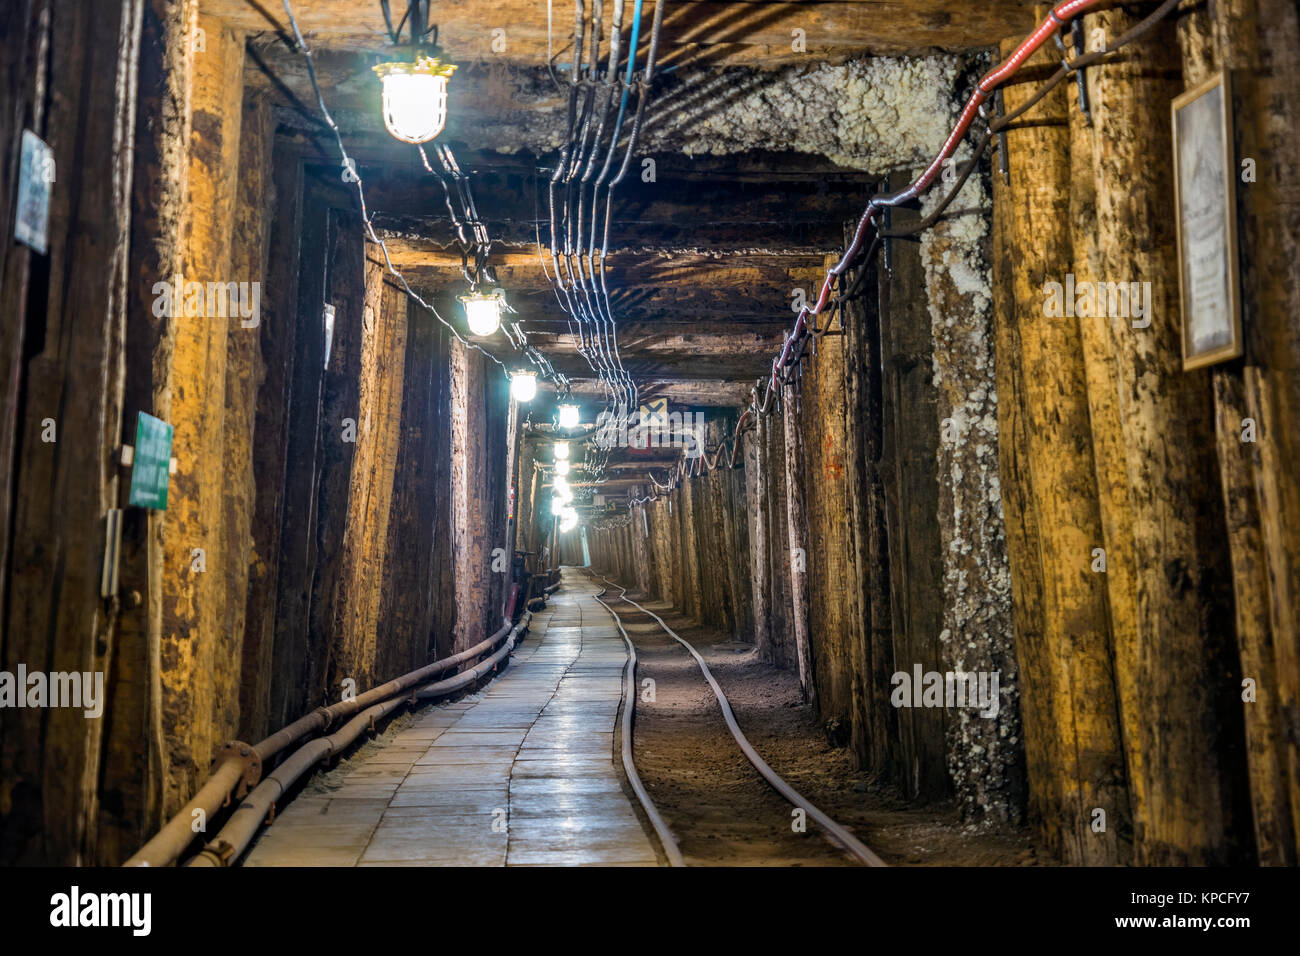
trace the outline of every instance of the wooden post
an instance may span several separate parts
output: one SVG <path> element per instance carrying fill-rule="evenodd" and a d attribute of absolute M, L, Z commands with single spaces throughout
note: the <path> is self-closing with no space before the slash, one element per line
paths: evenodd
<path fill-rule="evenodd" d="M 456 616 L 454 649 L 463 650 L 486 638 L 484 629 L 489 599 L 488 577 L 490 545 L 488 504 L 484 499 L 487 451 L 485 447 L 486 415 L 485 377 L 489 373 L 481 356 L 455 341 L 451 348 L 453 381 L 452 466 L 453 533 L 455 570 Z M 551 567 L 559 564 L 554 527 L 552 523 Z"/>
<path fill-rule="evenodd" d="M 333 605 L 332 667 L 327 672 L 326 698 L 337 699 L 345 678 L 355 679 L 357 688 L 370 686 L 390 676 L 375 671 L 379 630 L 379 617 L 387 563 L 387 545 L 398 447 L 402 430 L 401 415 L 408 322 L 409 301 L 401 290 L 385 281 L 378 254 L 365 254 L 364 301 L 348 295 L 345 319 L 357 323 L 359 387 L 356 396 L 356 451 L 351 461 L 342 544 L 342 557 L 334 584 L 339 590 Z M 322 423 L 322 445 L 339 440 L 340 423 Z M 345 261 L 353 268 L 362 264 L 349 258 Z M 352 234 L 359 241 L 360 229 Z"/>
<path fill-rule="evenodd" d="M 882 254 L 885 264 L 878 285 L 882 374 L 882 424 L 880 456 L 886 504 L 893 669 L 909 675 L 918 664 L 925 671 L 942 670 L 940 636 L 943 629 L 943 554 L 937 517 L 940 509 L 938 475 L 940 424 L 934 378 L 933 339 L 919 245 L 901 240 L 888 240 Z M 940 708 L 909 707 L 895 710 L 898 729 L 897 764 L 892 774 L 908 798 L 937 799 L 951 794 L 946 755 L 947 714 Z M 914 212 L 896 211 L 892 222 L 901 225 L 918 218 Z M 887 683 L 883 691 L 888 695 L 893 687 Z"/>
<path fill-rule="evenodd" d="M 744 469 L 749 525 L 749 557 L 754 620 L 753 641 L 761 658 L 770 658 L 771 628 L 770 613 L 771 589 L 768 530 L 769 477 L 766 472 L 765 443 L 766 418 L 759 417 L 755 428 L 744 436 Z"/>
<path fill-rule="evenodd" d="M 290 414 L 298 325 L 299 235 L 302 227 L 303 176 L 298 154 L 278 143 L 272 149 L 271 188 L 276 200 L 270 222 L 270 252 L 262 301 L 262 321 L 259 329 L 263 374 L 257 397 L 252 461 L 256 491 L 253 520 L 243 658 L 245 673 L 240 692 L 240 740 L 258 740 L 282 725 L 271 725 L 278 583 L 281 565 L 279 554 L 284 521 Z"/>
<path fill-rule="evenodd" d="M 1238 754 L 1233 755 L 1233 725 L 1241 722 L 1237 682 L 1224 679 L 1237 669 L 1224 652 L 1231 649 L 1223 512 L 1213 456 L 1213 420 L 1208 372 L 1182 372 L 1172 196 L 1169 102 L 1178 89 L 1177 49 L 1172 23 L 1155 29 L 1133 53 L 1089 71 L 1093 106 L 1097 239 L 1094 272 L 1097 282 L 1150 282 L 1149 327 L 1134 327 L 1131 316 L 1083 318 L 1106 328 L 1111 384 L 1106 373 L 1089 375 L 1110 389 L 1119 412 L 1119 433 L 1104 440 L 1122 459 L 1132 525 L 1132 555 L 1118 570 L 1109 558 L 1129 543 L 1107 541 L 1108 574 L 1133 574 L 1136 634 L 1115 633 L 1115 667 L 1120 679 L 1120 713 L 1130 780 L 1142 796 L 1134 800 L 1135 861 L 1145 865 L 1226 863 L 1238 858 L 1235 846 Z M 1115 38 L 1134 22 L 1119 10 L 1096 14 L 1096 27 Z M 1111 587 L 1112 609 L 1121 594 Z"/>
<path fill-rule="evenodd" d="M 318 684 L 311 681 L 308 663 L 308 611 L 316 558 L 315 527 L 323 369 L 322 309 L 325 299 L 325 273 L 328 209 L 315 178 L 304 179 L 302 208 L 298 221 L 298 274 L 292 316 L 297 328 L 293 337 L 292 377 L 289 385 L 285 453 L 285 470 L 281 531 L 274 557 L 278 562 L 274 621 L 273 666 L 269 720 L 274 727 L 283 726 L 304 713 Z"/>
<path fill-rule="evenodd" d="M 100 598 L 105 511 L 118 505 L 121 470 L 117 455 L 122 431 L 132 153 L 129 145 L 136 94 L 140 7 L 131 0 L 90 5 L 52 0 L 13 37 L 2 40 L 8 59 L 16 42 L 50 43 L 40 56 L 80 81 L 51 94 L 41 64 L 20 53 L 5 65 L 28 64 L 34 84 L 8 102 L 17 107 L 30 95 L 35 131 L 51 146 L 57 175 L 51 189 L 45 280 L 27 272 L 27 255 L 6 252 L 1 303 L 6 307 L 0 357 L 4 362 L 4 431 L 0 460 L 9 508 L 9 462 L 14 462 L 13 509 L 1 523 L 11 535 L 7 614 L 0 664 L 11 673 L 21 663 L 38 670 L 99 674 L 105 679 L 98 701 L 107 709 L 119 598 Z M 105 722 L 76 707 L 38 708 L 0 712 L 0 777 L 3 781 L 0 856 L 5 862 L 86 865 L 97 861 L 94 838 Z M 19 129 L 5 119 L 7 165 L 17 162 Z M 16 332 L 28 312 L 43 319 Z M 23 419 L 12 402 L 21 383 Z"/>
<path fill-rule="evenodd" d="M 438 545 L 436 540 L 437 516 L 447 505 L 448 491 L 437 479 L 437 462 L 446 452 L 437 446 L 438 399 L 445 375 L 445 363 L 440 348 L 439 323 L 423 310 L 412 308 L 404 358 L 402 403 L 385 564 L 387 580 L 381 596 L 381 613 L 378 630 L 381 637 L 377 667 L 382 677 L 404 673 L 431 659 L 436 652 L 435 633 L 436 608 L 441 602 L 437 582 Z"/>
<path fill-rule="evenodd" d="M 1243 325 L 1247 330 L 1245 359 L 1213 368 L 1217 450 L 1232 561 L 1237 641 L 1243 676 L 1255 682 L 1256 695 L 1243 706 L 1257 858 L 1264 865 L 1294 865 L 1297 857 L 1295 796 L 1300 796 L 1294 737 L 1286 732 L 1285 710 L 1294 713 L 1296 687 L 1285 661 L 1295 662 L 1294 606 L 1288 581 L 1299 541 L 1281 513 L 1287 492 L 1298 483 L 1293 468 L 1279 468 L 1279 451 L 1295 438 L 1278 427 L 1284 416 L 1264 413 L 1276 394 L 1286 396 L 1300 367 L 1300 340 L 1292 328 L 1296 262 L 1274 257 L 1289 239 L 1294 250 L 1300 217 L 1286 218 L 1287 203 L 1279 201 L 1277 171 L 1296 162 L 1269 132 L 1286 128 L 1274 118 L 1280 113 L 1295 117 L 1300 91 L 1278 84 L 1288 74 L 1297 76 L 1297 58 L 1292 48 L 1280 63 L 1267 63 L 1259 38 L 1298 33 L 1295 12 L 1246 0 L 1225 0 L 1210 8 L 1189 10 L 1178 22 L 1185 88 L 1192 88 L 1218 69 L 1228 69 L 1234 97 L 1229 110 L 1235 130 L 1233 178 L 1237 191 Z M 1242 163 L 1256 162 L 1256 176 L 1248 183 Z M 1281 297 L 1292 299 L 1292 310 L 1274 297 L 1280 285 Z M 1268 27 L 1261 33 L 1260 12 L 1267 17 Z"/>
<path fill-rule="evenodd" d="M 365 357 L 374 360 L 373 354 L 363 355 L 378 323 L 382 291 L 382 271 L 366 261 L 380 256 L 369 251 L 358 215 L 344 208 L 332 208 L 329 212 L 325 293 L 323 305 L 333 306 L 334 314 L 328 364 L 324 367 L 320 417 L 319 466 L 315 537 L 318 556 L 313 575 L 307 640 L 314 656 L 324 660 L 311 679 L 314 693 L 319 688 L 327 704 L 339 699 L 339 681 L 350 676 L 359 688 L 370 686 L 353 642 L 364 639 L 344 629 L 354 606 L 365 599 L 353 590 L 357 540 L 348 536 L 355 511 L 367 509 L 366 499 L 351 500 L 355 474 L 362 493 L 369 488 L 360 475 L 368 475 L 373 462 L 360 459 L 360 450 L 372 433 L 371 408 L 361 405 L 361 383 L 375 373 L 363 365 Z M 323 319 L 312 331 L 324 331 Z M 348 200 L 341 193 L 335 200 Z"/>
<path fill-rule="evenodd" d="M 897 727 L 896 713 L 889 701 L 890 678 L 894 670 L 889 598 L 889 560 L 885 526 L 885 505 L 880 473 L 882 413 L 879 302 L 876 262 L 862 265 L 867 271 L 860 294 L 844 304 L 845 357 L 843 375 L 846 404 L 847 489 L 851 510 L 847 517 L 852 535 L 852 590 L 855 600 L 853 620 L 855 673 L 854 681 L 855 715 L 851 742 L 858 763 L 885 778 L 891 772 Z M 848 286 L 855 284 L 860 276 L 856 270 L 845 279 Z M 853 225 L 846 226 L 846 244 Z"/>
<path fill-rule="evenodd" d="M 804 451 L 801 432 L 800 385 L 797 379 L 794 383 L 782 387 L 782 409 L 784 425 L 784 457 L 786 506 L 786 529 L 788 548 L 785 558 L 785 572 L 790 579 L 795 660 L 803 693 L 815 713 L 819 713 L 810 634 L 807 559 L 808 532 L 804 497 L 805 481 Z"/>
<path fill-rule="evenodd" d="M 172 383 L 171 364 L 175 319 L 154 315 L 154 284 L 181 272 L 181 252 L 187 225 L 192 59 L 189 49 L 197 0 L 148 0 L 143 6 L 134 146 L 130 254 L 128 274 L 122 444 L 133 444 L 139 410 L 169 421 Z M 162 790 L 166 759 L 161 722 L 161 645 L 164 512 L 129 507 L 124 516 L 119 585 L 125 600 L 118 621 L 112 673 L 105 676 L 114 688 L 113 708 L 104 714 L 105 754 L 100 800 L 115 809 L 99 813 L 97 858 L 111 865 L 126 859 L 162 822 Z M 129 496 L 129 481 L 121 481 L 118 505 L 125 506 Z"/>
<path fill-rule="evenodd" d="M 231 326 L 238 328 L 239 319 L 210 314 L 207 307 L 192 315 L 184 300 L 176 303 L 171 422 L 174 426 L 173 453 L 178 462 L 178 473 L 172 477 L 165 523 L 163 594 L 163 721 L 170 751 L 166 812 L 178 810 L 206 776 L 216 746 L 236 731 L 242 637 L 226 633 L 223 612 L 227 585 L 223 503 L 227 341 Z M 203 284 L 232 282 L 230 227 L 236 204 L 242 105 L 244 41 L 211 17 L 199 19 L 206 36 L 206 52 L 194 58 L 194 121 L 188 187 L 191 210 L 183 260 L 183 281 Z"/>
<path fill-rule="evenodd" d="M 857 656 L 853 648 L 852 621 L 855 616 L 851 567 L 852 561 L 846 469 L 845 405 L 843 388 L 844 366 L 844 337 L 838 328 L 818 340 L 815 353 L 806 361 L 802 409 L 806 440 L 805 498 L 807 502 L 808 541 L 816 543 L 808 555 L 810 640 L 815 644 L 816 680 L 823 724 L 833 722 L 846 743 L 852 736 L 854 667 Z"/>
<path fill-rule="evenodd" d="M 1009 424 L 1024 430 L 1005 439 L 1026 444 L 1009 452 L 1011 496 L 1025 491 L 1014 483 L 1026 480 L 1032 497 L 1030 522 L 1018 513 L 1013 571 L 1042 593 L 1029 596 L 1039 621 L 1021 621 L 1027 627 L 1017 644 L 1029 692 L 1043 696 L 1029 704 L 1034 724 L 1025 728 L 1027 748 L 1033 751 L 1039 806 L 1053 805 L 1053 815 L 1039 822 L 1059 831 L 1048 838 L 1072 864 L 1113 865 L 1121 860 L 1120 834 L 1129 833 L 1130 821 L 1112 667 L 1105 577 L 1093 569 L 1094 550 L 1105 544 L 1093 461 L 1085 367 L 1077 320 L 1050 310 L 1045 294 L 1051 282 L 1064 288 L 1072 263 L 1066 87 L 1062 84 L 1027 114 L 1024 123 L 1006 133 L 1011 182 L 1008 187 L 998 175 L 1000 247 L 1006 257 L 994 295 L 1011 297 L 1001 338 L 1008 350 L 997 358 L 1005 367 L 999 394 Z M 1006 108 L 1013 111 L 1032 93 L 1034 83 L 1005 87 Z M 1094 811 L 1105 811 L 1107 828 L 1093 831 Z M 1022 550 L 1029 542 L 1028 524 L 1034 535 L 1034 550 Z M 1005 57 L 1020 41 L 1003 43 Z"/>

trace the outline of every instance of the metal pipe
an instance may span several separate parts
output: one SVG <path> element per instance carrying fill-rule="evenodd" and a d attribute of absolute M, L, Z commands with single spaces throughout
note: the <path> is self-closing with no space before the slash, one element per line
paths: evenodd
<path fill-rule="evenodd" d="M 337 719 L 351 714 L 403 691 L 481 654 L 493 647 L 510 628 L 508 623 L 486 640 L 466 650 L 418 669 L 370 690 L 355 698 L 317 709 L 271 735 L 252 747 L 253 753 L 264 764 L 286 747 L 311 733 L 322 731 Z M 244 774 L 244 761 L 232 756 L 222 760 L 192 799 L 151 839 L 126 862 L 124 866 L 170 866 L 195 838 L 191 827 L 195 811 L 201 811 L 204 818 L 212 818 L 225 804 Z"/>
<path fill-rule="evenodd" d="M 242 855 L 270 814 L 277 800 L 299 779 L 321 761 L 346 749 L 367 729 L 408 701 L 405 697 L 394 697 L 364 710 L 333 734 L 309 742 L 290 755 L 275 771 L 260 782 L 236 810 L 223 828 L 186 866 L 228 866 Z M 526 630 L 531 620 L 531 613 L 527 612 L 512 629 L 508 623 L 486 641 L 457 656 L 462 658 L 474 650 L 497 642 L 506 634 L 505 643 L 491 656 L 473 668 L 458 675 L 418 689 L 409 699 L 430 699 L 449 694 L 473 684 L 497 667 L 514 649 L 517 637 Z"/>

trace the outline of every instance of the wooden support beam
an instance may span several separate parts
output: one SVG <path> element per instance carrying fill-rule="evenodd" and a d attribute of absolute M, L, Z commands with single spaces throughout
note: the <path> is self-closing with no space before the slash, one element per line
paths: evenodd
<path fill-rule="evenodd" d="M 325 269 L 329 208 L 321 182 L 310 178 L 304 182 L 302 209 L 297 228 L 299 253 L 297 292 L 292 315 L 296 327 L 288 405 L 282 528 L 275 558 L 278 562 L 272 687 L 269 714 L 272 726 L 284 726 L 309 709 L 309 690 L 321 687 L 308 664 L 308 612 L 316 559 L 315 526 L 319 463 L 319 444 L 324 358 L 324 336 L 306 333 L 323 325 L 322 305 L 325 301 Z"/>
<path fill-rule="evenodd" d="M 5 329 L 0 335 L 1 410 L 0 471 L 4 484 L 0 562 L 8 571 L 0 667 L 13 674 L 20 666 L 52 674 L 44 701 L 33 707 L 32 687 L 19 687 L 30 709 L 3 708 L 0 718 L 0 855 L 4 863 L 86 865 L 100 862 L 96 840 L 106 712 L 111 704 L 118 594 L 101 597 L 106 511 L 118 506 L 122 472 L 117 454 L 122 431 L 133 158 L 130 142 L 138 69 L 139 7 L 129 0 L 91 5 L 52 0 L 40 6 L 21 4 L 3 14 L 5 26 L 18 28 L 0 41 L 7 78 L 3 170 L 17 171 L 21 130 L 28 127 L 46 142 L 53 158 L 45 257 L 33 257 L 6 239 L 0 293 Z M 53 706 L 54 673 L 87 675 L 80 706 Z M 82 79 L 68 88 L 50 89 L 46 62 Z M 17 178 L 6 172 L 3 184 L 12 191 Z"/>
<path fill-rule="evenodd" d="M 849 589 L 856 611 L 850 624 L 855 645 L 854 710 L 850 744 L 858 764 L 886 778 L 891 771 L 897 731 L 896 710 L 890 704 L 887 692 L 894 669 L 889 600 L 889 546 L 885 530 L 886 507 L 881 476 L 882 404 L 878 259 L 861 267 L 869 270 L 859 296 L 844 303 L 845 355 L 843 374 L 846 408 L 846 464 L 849 513 L 847 517 L 852 541 L 852 570 Z M 857 274 L 849 276 L 850 288 L 857 283 Z M 856 226 L 851 222 L 846 225 L 846 233 Z"/>
<path fill-rule="evenodd" d="M 994 176 L 994 189 L 1008 194 L 1000 203 L 999 244 L 1013 264 L 998 271 L 1008 285 L 995 287 L 995 296 L 1010 296 L 1010 327 L 1000 330 L 1007 351 L 996 356 L 1008 369 L 1002 380 L 1021 390 L 997 393 L 1009 406 L 1004 417 L 1014 429 L 1024 413 L 1024 433 L 1007 435 L 1008 442 L 1027 441 L 1006 455 L 1017 466 L 1023 454 L 1035 512 L 1036 548 L 1011 554 L 1012 572 L 1028 582 L 1042 581 L 1041 606 L 1035 594 L 1030 599 L 1041 620 L 1020 622 L 1027 628 L 1017 642 L 1017 660 L 1027 677 L 1026 694 L 1036 694 L 1024 732 L 1035 762 L 1038 807 L 1059 796 L 1053 817 L 1041 823 L 1058 831 L 1049 839 L 1073 865 L 1114 865 L 1129 853 L 1119 839 L 1131 826 L 1115 697 L 1105 577 L 1094 569 L 1094 552 L 1104 541 L 1093 460 L 1085 366 L 1077 321 L 1045 314 L 1043 292 L 1046 282 L 1063 282 L 1073 263 L 1069 213 L 1070 175 L 1066 87 L 1060 86 L 1027 114 L 1029 121 L 1006 134 L 1011 185 Z M 1016 109 L 1032 92 L 1031 85 L 1014 85 L 1005 90 L 1007 110 Z M 1093 828 L 1095 807 L 1105 810 L 1108 828 L 1100 833 Z M 1019 546 L 1027 536 L 1017 507 L 1012 508 L 1022 523 L 1009 538 Z M 1019 40 L 1006 40 L 1002 52 L 1007 55 Z M 1050 768 L 1042 763 L 1044 752 L 1052 754 Z M 1050 714 L 1054 724 L 1040 723 Z"/>
<path fill-rule="evenodd" d="M 808 531 L 805 503 L 805 452 L 801 427 L 801 384 L 797 379 L 793 384 L 782 386 L 781 406 L 783 417 L 787 552 L 784 556 L 784 573 L 789 576 L 791 592 L 790 612 L 796 663 L 801 687 L 806 700 L 816 714 L 818 706 L 818 689 L 816 684 L 809 616 L 809 587 L 807 567 Z"/>
<path fill-rule="evenodd" d="M 185 315 L 176 317 L 171 414 L 178 471 L 172 478 L 165 524 L 164 560 L 171 573 L 163 575 L 163 726 L 170 751 L 165 806 L 168 815 L 181 808 L 205 778 L 216 746 L 237 731 L 243 635 L 228 634 L 224 617 L 228 584 L 224 505 L 226 374 L 228 336 L 257 336 L 237 317 Z M 199 19 L 206 34 L 206 52 L 195 58 L 189 180 L 190 221 L 183 256 L 184 281 L 203 283 L 249 280 L 232 275 L 230 222 L 235 218 L 242 112 L 243 38 L 209 17 Z"/>
<path fill-rule="evenodd" d="M 891 0 L 814 2 L 726 3 L 713 0 L 688 0 L 666 8 L 660 52 L 666 66 L 675 63 L 720 66 L 742 63 L 767 67 L 863 53 L 898 54 L 986 45 L 1027 26 L 1028 4 L 1016 1 L 994 5 L 936 0 Z M 558 25 L 548 31 L 547 10 L 530 0 L 471 0 L 434 9 L 440 40 L 453 61 L 496 60 L 545 64 L 548 49 L 555 49 L 562 63 L 572 27 Z M 298 0 L 294 7 L 299 26 L 316 44 L 388 52 L 390 48 L 378 7 L 349 0 Z M 203 0 L 203 11 L 247 32 L 267 31 L 290 37 L 287 19 L 278 5 L 240 0 Z M 505 29 L 506 49 L 493 51 L 493 29 Z M 801 50 L 791 41 L 795 28 L 803 31 L 807 41 Z M 630 15 L 625 18 L 624 32 L 630 29 Z M 642 45 L 648 41 L 643 24 Z"/>
<path fill-rule="evenodd" d="M 1141 57 L 1128 57 L 1090 70 L 1097 229 L 1092 279 L 1150 282 L 1151 326 L 1133 329 L 1131 321 L 1096 320 L 1110 335 L 1106 373 L 1120 413 L 1120 434 L 1110 439 L 1122 457 L 1132 529 L 1132 554 L 1118 572 L 1108 561 L 1108 574 L 1131 574 L 1136 595 L 1136 641 L 1117 640 L 1114 649 L 1124 743 L 1135 800 L 1135 861 L 1141 864 L 1220 864 L 1239 859 L 1237 773 L 1245 774 L 1242 753 L 1230 743 L 1242 734 L 1236 654 L 1232 646 L 1227 542 L 1214 460 L 1212 393 L 1207 371 L 1183 372 L 1179 340 L 1177 271 L 1170 200 L 1173 194 L 1171 164 L 1150 159 L 1171 155 L 1169 103 L 1180 87 L 1174 24 L 1164 23 L 1146 38 Z M 1119 36 L 1136 21 L 1118 10 L 1096 14 L 1096 25 L 1109 36 Z M 1108 542 L 1108 557 L 1120 549 Z"/>
<path fill-rule="evenodd" d="M 706 407 L 740 407 L 749 403 L 752 382 L 740 382 L 721 380 L 685 380 L 664 378 L 647 380 L 638 382 L 642 401 L 656 397 L 666 397 L 671 402 L 678 405 Z M 603 398 L 605 394 L 603 386 L 591 379 L 573 381 L 571 395 L 585 398 L 594 397 Z M 554 386 L 544 382 L 539 382 L 539 396 L 554 393 Z"/>
<path fill-rule="evenodd" d="M 138 412 L 146 411 L 166 421 L 171 416 L 173 318 L 153 315 L 154 287 L 159 278 L 179 274 L 189 207 L 187 200 L 193 63 L 187 49 L 198 0 L 147 0 L 142 11 L 134 151 L 121 444 L 134 444 Z M 105 751 L 96 857 L 105 864 L 122 863 L 161 823 L 165 752 L 161 722 L 161 651 L 164 512 L 130 507 L 125 511 L 119 580 L 122 595 L 139 595 L 123 602 L 117 625 L 112 673 L 106 678 L 114 689 L 114 706 L 104 715 Z M 120 482 L 119 505 L 129 500 L 129 482 Z"/>
<path fill-rule="evenodd" d="M 1185 87 L 1192 88 L 1218 69 L 1228 69 L 1233 96 L 1229 111 L 1236 133 L 1235 156 L 1255 158 L 1262 175 L 1237 187 L 1243 322 L 1248 331 L 1244 362 L 1219 365 L 1212 370 L 1218 460 L 1231 556 L 1237 643 L 1243 676 L 1265 689 L 1243 705 L 1257 858 L 1262 865 L 1295 865 L 1300 818 L 1300 778 L 1296 737 L 1285 730 L 1297 701 L 1296 644 L 1293 579 L 1298 536 L 1284 513 L 1300 482 L 1293 468 L 1278 468 L 1293 437 L 1282 424 L 1295 405 L 1295 375 L 1300 366 L 1300 340 L 1292 326 L 1297 265 L 1285 252 L 1300 245 L 1300 219 L 1280 196 L 1295 181 L 1282 178 L 1296 163 L 1276 137 L 1300 110 L 1300 96 L 1293 82 L 1300 71 L 1300 60 L 1286 44 L 1300 33 L 1296 12 L 1253 0 L 1234 0 L 1187 12 L 1178 23 Z M 1277 62 L 1268 47 L 1287 51 Z M 1290 149 L 1298 138 L 1291 129 Z"/>
<path fill-rule="evenodd" d="M 278 141 L 274 144 L 271 187 L 277 200 L 270 221 L 269 253 L 260 334 L 264 375 L 258 391 L 254 430 L 253 467 L 256 486 L 243 658 L 247 676 L 240 688 L 240 740 L 259 740 L 282 725 L 272 725 L 273 673 L 284 649 L 276 647 L 281 542 L 285 516 L 293 390 L 298 343 L 298 300 L 304 183 L 298 158 Z"/>
<path fill-rule="evenodd" d="M 342 319 L 358 325 L 359 368 L 355 410 L 355 454 L 351 459 L 342 560 L 338 575 L 331 665 L 327 674 L 327 694 L 332 698 L 341 693 L 343 681 L 352 678 L 359 689 L 395 676 L 378 671 L 382 596 L 389 585 L 386 579 L 394 477 L 402 428 L 401 416 L 409 310 L 408 297 L 383 281 L 381 269 L 371 265 L 365 267 L 363 301 L 349 294 Z M 322 446 L 346 440 L 346 423 L 321 419 Z M 359 245 L 363 234 L 354 222 L 348 238 Z M 348 260 L 348 267 L 359 271 L 363 266 L 358 247 L 356 261 Z M 394 635 L 386 633 L 381 640 L 391 641 Z"/>
<path fill-rule="evenodd" d="M 939 636 L 943 629 L 943 555 L 938 524 L 940 420 L 934 378 L 933 345 L 919 245 L 893 240 L 887 242 L 879 284 L 880 346 L 882 409 L 881 454 L 888 546 L 893 672 L 943 671 Z M 895 708 L 899 738 L 893 775 L 908 798 L 941 799 L 951 794 L 946 758 L 946 711 L 934 708 Z M 919 218 L 914 212 L 898 211 L 893 221 L 900 226 Z"/>

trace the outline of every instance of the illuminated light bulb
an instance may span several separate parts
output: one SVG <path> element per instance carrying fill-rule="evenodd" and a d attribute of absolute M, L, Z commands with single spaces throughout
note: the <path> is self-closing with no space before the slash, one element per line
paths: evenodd
<path fill-rule="evenodd" d="M 442 132 L 447 118 L 447 87 L 449 78 L 457 67 L 426 55 L 413 62 L 385 63 L 373 68 L 382 80 L 382 104 L 385 126 L 393 137 L 404 142 L 418 144 L 432 140 Z"/>
<path fill-rule="evenodd" d="M 551 506 L 553 514 L 558 516 L 568 507 L 568 503 L 562 498 L 557 496 L 552 499 Z"/>
<path fill-rule="evenodd" d="M 535 372 L 527 371 L 517 371 L 511 375 L 511 395 L 517 402 L 526 403 L 532 401 L 537 392 L 537 380 Z"/>
<path fill-rule="evenodd" d="M 558 426 L 567 429 L 571 429 L 577 427 L 580 421 L 580 412 L 579 407 L 575 405 L 566 404 L 559 406 Z"/>
<path fill-rule="evenodd" d="M 569 442 L 556 442 L 553 447 L 553 452 L 555 460 L 567 460 L 569 457 Z"/>
<path fill-rule="evenodd" d="M 560 533 L 566 533 L 576 527 L 578 520 L 578 516 L 575 509 L 571 507 L 566 507 L 561 511 L 559 529 Z"/>
<path fill-rule="evenodd" d="M 471 334 L 478 336 L 488 336 L 496 332 L 500 326 L 500 318 L 502 299 L 500 291 L 474 292 L 459 297 L 465 309 L 467 324 Z"/>
<path fill-rule="evenodd" d="M 554 467 L 557 475 L 565 476 L 569 473 L 570 465 L 569 461 L 565 460 L 560 460 L 555 463 Z"/>
<path fill-rule="evenodd" d="M 573 496 L 570 488 L 565 478 L 557 476 L 554 481 L 554 487 L 556 494 L 567 502 L 571 501 Z"/>

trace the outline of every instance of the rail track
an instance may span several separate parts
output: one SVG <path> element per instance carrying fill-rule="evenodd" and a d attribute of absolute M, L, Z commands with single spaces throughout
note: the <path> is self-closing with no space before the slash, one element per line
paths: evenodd
<path fill-rule="evenodd" d="M 619 590 L 618 599 L 656 621 L 665 633 L 683 647 L 694 660 L 717 700 L 724 722 L 742 753 L 771 787 L 795 808 L 803 810 L 830 840 L 858 862 L 870 866 L 888 866 L 880 857 L 796 790 L 767 764 L 750 743 L 737 723 L 728 698 L 710 671 L 705 661 L 692 645 L 676 633 L 657 615 L 626 596 L 627 589 L 600 575 L 606 586 L 595 595 L 596 599 L 612 616 L 628 649 L 628 659 L 624 674 L 624 704 L 622 718 L 622 763 L 632 788 L 646 813 L 672 866 L 685 866 L 677 841 L 647 792 L 636 769 L 633 752 L 633 724 L 636 699 L 636 647 L 623 625 L 621 617 L 603 597 L 612 589 Z"/>

